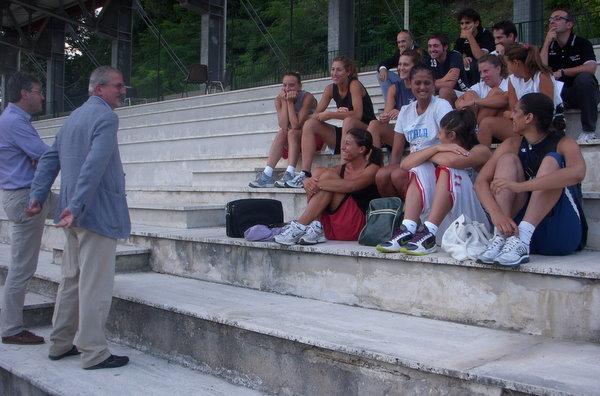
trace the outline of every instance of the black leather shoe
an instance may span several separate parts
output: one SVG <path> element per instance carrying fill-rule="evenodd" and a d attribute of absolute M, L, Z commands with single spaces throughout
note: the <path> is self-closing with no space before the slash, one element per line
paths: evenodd
<path fill-rule="evenodd" d="M 62 354 L 58 355 L 49 355 L 49 359 L 54 361 L 58 360 L 71 356 L 79 355 L 80 353 L 76 347 L 77 346 L 72 346 L 72 348 L 68 351 Z"/>
<path fill-rule="evenodd" d="M 89 370 L 100 369 L 112 368 L 116 368 L 124 366 L 129 362 L 129 358 L 126 356 L 122 356 L 112 355 L 102 362 L 89 367 L 83 369 Z"/>

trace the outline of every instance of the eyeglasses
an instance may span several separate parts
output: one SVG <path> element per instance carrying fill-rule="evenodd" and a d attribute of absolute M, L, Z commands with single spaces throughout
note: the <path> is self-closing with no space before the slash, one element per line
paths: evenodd
<path fill-rule="evenodd" d="M 44 91 L 39 90 L 35 90 L 31 89 L 27 91 L 30 92 L 36 93 L 42 96 L 46 95 L 44 93 Z"/>
<path fill-rule="evenodd" d="M 560 20 L 569 21 L 569 18 L 561 16 L 552 16 L 548 18 L 548 20 L 549 22 L 558 21 Z"/>

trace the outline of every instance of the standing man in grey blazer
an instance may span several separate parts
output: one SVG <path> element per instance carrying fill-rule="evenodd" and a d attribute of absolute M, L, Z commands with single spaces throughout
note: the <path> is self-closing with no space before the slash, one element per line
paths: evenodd
<path fill-rule="evenodd" d="M 118 118 L 113 109 L 120 105 L 125 93 L 123 78 L 119 70 L 103 65 L 92 72 L 89 85 L 89 99 L 69 116 L 58 133 L 52 147 L 41 157 L 31 188 L 29 214 L 36 214 L 42 209 L 51 186 L 60 171 L 61 175 L 59 206 L 55 220 L 59 227 L 64 227 L 66 235 L 66 245 L 62 268 L 62 279 L 58 290 L 53 319 L 53 328 L 50 338 L 50 359 L 57 360 L 81 353 L 82 368 L 95 369 L 120 367 L 128 363 L 128 357 L 112 355 L 108 349 L 105 333 L 105 325 L 111 304 L 113 288 L 117 239 L 128 237 L 130 232 L 130 220 L 125 194 L 125 180 L 117 142 Z"/>

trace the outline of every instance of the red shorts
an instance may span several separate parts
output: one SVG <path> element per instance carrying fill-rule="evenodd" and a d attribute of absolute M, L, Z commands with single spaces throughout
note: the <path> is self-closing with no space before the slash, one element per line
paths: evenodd
<path fill-rule="evenodd" d="M 325 237 L 329 240 L 356 241 L 358 239 L 360 232 L 366 223 L 366 218 L 365 214 L 350 195 L 347 195 L 339 207 L 332 213 L 324 212 L 321 216 L 321 222 L 323 226 Z"/>

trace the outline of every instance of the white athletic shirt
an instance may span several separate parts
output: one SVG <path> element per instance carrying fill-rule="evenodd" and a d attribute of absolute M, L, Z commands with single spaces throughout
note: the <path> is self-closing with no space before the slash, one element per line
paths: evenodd
<path fill-rule="evenodd" d="M 479 97 L 480 98 L 486 98 L 487 96 L 490 92 L 492 88 L 490 87 L 482 81 L 481 81 L 476 84 L 473 85 L 468 89 L 475 92 Z M 504 93 L 508 91 L 508 78 L 503 78 L 505 79 L 502 79 L 499 85 L 500 91 L 501 89 Z"/>
<path fill-rule="evenodd" d="M 410 152 L 415 152 L 439 143 L 437 136 L 440 125 L 440 121 L 448 112 L 453 111 L 450 103 L 444 99 L 434 96 L 425 112 L 419 116 L 417 113 L 417 100 L 411 103 L 402 107 L 398 116 L 394 130 L 395 132 L 404 134 L 406 139 L 410 144 Z"/>
<path fill-rule="evenodd" d="M 523 95 L 530 93 L 540 93 L 540 78 L 541 72 L 538 71 L 532 78 L 526 81 L 512 74 L 508 77 L 515 91 L 518 100 L 520 100 Z M 564 83 L 560 81 L 556 81 L 553 76 L 550 76 L 552 82 L 554 86 L 554 97 L 553 99 L 555 107 L 559 105 L 563 102 L 560 94 Z"/>

